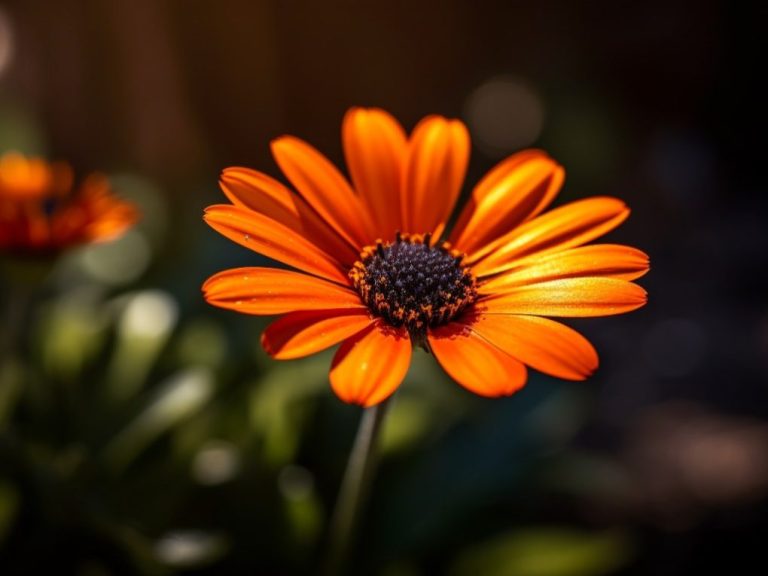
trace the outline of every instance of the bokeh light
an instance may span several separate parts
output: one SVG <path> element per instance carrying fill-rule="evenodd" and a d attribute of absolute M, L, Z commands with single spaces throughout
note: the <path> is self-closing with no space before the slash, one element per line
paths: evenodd
<path fill-rule="evenodd" d="M 147 290 L 132 296 L 127 302 L 123 311 L 120 326 L 120 332 L 125 338 L 148 339 L 159 339 L 165 337 L 171 330 L 176 322 L 178 315 L 178 308 L 173 298 L 168 294 L 159 290 Z"/>
<path fill-rule="evenodd" d="M 519 78 L 510 76 L 494 77 L 478 86 L 469 96 L 466 102 L 464 115 L 477 146 L 491 157 L 496 158 L 533 144 L 538 138 L 542 130 L 545 116 L 544 105 L 531 83 Z"/>
<path fill-rule="evenodd" d="M 100 283 L 122 285 L 136 280 L 148 267 L 151 255 L 150 247 L 144 235 L 136 230 L 130 230 L 120 238 L 113 242 L 89 246 L 83 249 L 79 256 L 77 263 L 82 271 L 87 277 Z"/>
<path fill-rule="evenodd" d="M 309 497 L 312 493 L 314 486 L 314 481 L 310 472 L 301 466 L 289 465 L 282 469 L 278 477 L 278 486 L 283 496 L 290 500 L 303 500 Z"/>
<path fill-rule="evenodd" d="M 12 62 L 15 50 L 15 43 L 14 32 L 12 22 L 7 12 L 0 6 L 0 80 Z"/>
<path fill-rule="evenodd" d="M 691 403 L 672 402 L 653 407 L 639 420 L 629 447 L 627 459 L 631 478 L 637 488 L 635 492 L 639 505 L 657 521 L 672 529 L 679 530 L 699 522 L 711 506 L 722 507 L 753 503 L 768 493 L 768 425 L 754 418 L 725 416 Z"/>
<path fill-rule="evenodd" d="M 226 541 L 219 535 L 191 530 L 179 530 L 167 534 L 158 540 L 155 546 L 155 554 L 165 564 L 175 567 L 190 567 L 199 566 L 214 560 L 226 550 Z"/>
<path fill-rule="evenodd" d="M 216 485 L 225 483 L 233 479 L 239 472 L 241 465 L 241 456 L 236 446 L 228 442 L 220 440 L 211 440 L 202 446 L 195 456 L 192 466 L 192 473 L 196 481 L 204 485 Z"/>

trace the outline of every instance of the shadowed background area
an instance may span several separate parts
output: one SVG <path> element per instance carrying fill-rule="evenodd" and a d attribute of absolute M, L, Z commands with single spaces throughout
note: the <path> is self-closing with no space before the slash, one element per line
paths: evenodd
<path fill-rule="evenodd" d="M 525 389 L 509 399 L 485 401 L 450 382 L 426 355 L 418 353 L 385 428 L 381 466 L 354 551 L 350 573 L 551 576 L 694 574 L 708 569 L 743 574 L 742 565 L 766 566 L 760 533 L 768 531 L 768 285 L 765 179 L 762 174 L 767 94 L 758 77 L 765 54 L 766 6 L 675 0 L 637 2 L 408 2 L 192 0 L 21 0 L 0 3 L 0 152 L 14 150 L 72 163 L 79 178 L 92 171 L 106 172 L 118 193 L 141 206 L 141 224 L 115 243 L 78 249 L 61 258 L 42 284 L 22 292 L 28 306 L 21 314 L 11 268 L 2 269 L 3 355 L 0 377 L 0 573 L 39 574 L 53 561 L 59 574 L 305 574 L 323 557 L 326 527 L 360 412 L 334 398 L 327 384 L 328 353 L 286 364 L 269 360 L 258 345 L 265 320 L 214 309 L 203 302 L 199 285 L 216 270 L 265 262 L 208 229 L 200 219 L 204 206 L 225 201 L 216 184 L 221 168 L 242 164 L 279 177 L 267 143 L 286 132 L 305 138 L 341 166 L 340 118 L 351 105 L 384 107 L 409 128 L 430 112 L 464 119 L 474 143 L 465 192 L 500 159 L 523 147 L 542 147 L 565 166 L 568 179 L 556 204 L 593 195 L 618 196 L 634 210 L 629 221 L 606 238 L 639 247 L 651 255 L 652 271 L 640 282 L 651 294 L 648 306 L 628 316 L 570 322 L 593 341 L 602 359 L 598 373 L 585 383 L 567 383 L 532 373 Z"/>

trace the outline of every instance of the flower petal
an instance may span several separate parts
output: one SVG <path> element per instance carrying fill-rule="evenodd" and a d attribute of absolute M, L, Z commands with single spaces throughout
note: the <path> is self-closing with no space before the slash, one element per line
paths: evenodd
<path fill-rule="evenodd" d="M 333 390 L 343 401 L 368 407 L 378 404 L 390 396 L 400 384 L 406 375 L 410 363 L 412 347 L 406 328 L 394 328 L 386 325 L 380 320 L 376 320 L 369 328 L 349 338 L 341 345 L 334 358 L 330 372 L 330 379 Z"/>
<path fill-rule="evenodd" d="M 535 369 L 554 376 L 570 380 L 582 380 L 593 373 L 598 365 L 598 356 L 593 346 L 578 332 L 558 322 L 545 318 L 530 316 L 499 314 L 479 314 L 469 320 L 474 331 L 502 350 Z"/>
<path fill-rule="evenodd" d="M 468 254 L 480 248 L 539 213 L 550 204 L 559 191 L 564 179 L 564 169 L 544 153 L 536 150 L 526 150 L 504 160 L 487 174 L 474 189 L 451 234 L 450 241 L 456 249 Z"/>
<path fill-rule="evenodd" d="M 353 246 L 338 234 L 300 197 L 278 181 L 263 173 L 246 168 L 233 167 L 223 170 L 220 179 L 220 187 L 233 204 L 258 212 L 292 229 L 312 242 L 328 254 L 332 254 L 340 261 L 349 266 L 359 257 L 359 250 Z"/>
<path fill-rule="evenodd" d="M 30 224 L 30 231 L 46 229 L 40 237 L 45 238 L 45 243 L 50 243 L 49 248 L 60 248 L 73 244 L 88 242 L 101 242 L 111 240 L 119 236 L 139 220 L 139 212 L 135 205 L 121 199 L 113 194 L 108 179 L 100 174 L 92 174 L 83 181 L 77 194 L 71 202 L 63 205 L 48 215 L 42 204 L 32 204 L 27 207 Z"/>
<path fill-rule="evenodd" d="M 621 200 L 608 197 L 596 197 L 569 203 L 525 223 L 468 258 L 468 263 L 477 263 L 472 267 L 477 276 L 487 276 L 510 268 L 519 264 L 521 259 L 528 257 L 539 257 L 545 254 L 584 244 L 612 230 L 627 218 L 629 210 Z"/>
<path fill-rule="evenodd" d="M 292 359 L 310 355 L 332 346 L 364 329 L 373 323 L 369 313 L 366 309 L 355 309 L 337 310 L 300 311 L 285 315 L 268 326 L 261 337 L 262 346 L 269 355 L 277 359 Z"/>
<path fill-rule="evenodd" d="M 407 151 L 407 137 L 401 125 L 388 113 L 379 109 L 351 108 L 344 117 L 342 134 L 346 161 L 354 187 L 367 207 L 374 221 L 378 237 L 384 240 L 391 240 L 396 230 L 404 230 L 401 219 L 400 192 L 403 167 Z"/>
<path fill-rule="evenodd" d="M 375 240 L 369 216 L 360 200 L 356 195 L 345 178 L 327 158 L 306 142 L 292 136 L 284 136 L 273 141 L 271 147 L 273 155 L 281 169 L 310 206 L 343 237 L 359 250 Z"/>
<path fill-rule="evenodd" d="M 431 116 L 422 120 L 415 128 L 410 140 L 402 190 L 403 223 L 405 231 L 415 233 L 433 232 L 438 235 L 451 213 L 459 194 L 465 175 L 469 157 L 469 135 L 463 123 L 457 120 L 450 120 L 437 116 Z"/>
<path fill-rule="evenodd" d="M 647 300 L 646 292 L 639 286 L 628 281 L 612 278 L 587 277 L 585 278 L 569 278 L 516 287 L 484 298 L 476 305 L 489 314 L 527 314 L 560 317 L 584 317 L 613 315 L 627 312 L 643 306 Z"/>
<path fill-rule="evenodd" d="M 633 280 L 645 274 L 649 268 L 649 259 L 645 253 L 629 246 L 606 244 L 597 244 L 574 248 L 550 254 L 534 260 L 528 260 L 528 264 L 491 278 L 480 286 L 479 293 L 492 294 L 500 290 L 505 290 L 510 287 L 572 277 L 608 277 L 626 280 Z"/>
<path fill-rule="evenodd" d="M 204 219 L 210 226 L 226 237 L 258 253 L 303 271 L 345 284 L 350 283 L 341 264 L 292 229 L 260 213 L 236 206 L 226 205 L 217 205 L 206 208 Z"/>
<path fill-rule="evenodd" d="M 352 290 L 309 275 L 287 270 L 255 267 L 245 267 L 226 270 L 218 273 L 208 279 L 203 286 L 204 297 L 210 304 L 244 313 L 259 315 L 270 315 L 309 310 L 352 309 L 366 309 L 356 293 Z"/>
<path fill-rule="evenodd" d="M 443 369 L 458 383 L 474 393 L 484 396 L 493 397 L 511 395 L 525 385 L 527 371 L 524 364 L 492 344 L 468 326 L 460 323 L 451 323 L 428 331 L 428 340 L 430 348 Z"/>
<path fill-rule="evenodd" d="M 263 173 L 252 169 L 240 167 L 231 167 L 223 170 L 219 181 L 222 191 L 233 204 L 251 209 L 284 224 L 289 225 L 299 218 L 296 200 L 300 198 L 291 192 L 288 188 L 278 181 Z"/>

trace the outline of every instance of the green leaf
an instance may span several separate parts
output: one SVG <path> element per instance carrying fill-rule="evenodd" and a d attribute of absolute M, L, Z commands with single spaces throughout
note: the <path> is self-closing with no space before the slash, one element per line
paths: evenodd
<path fill-rule="evenodd" d="M 460 554 L 451 572 L 452 576 L 491 574 L 498 576 L 599 576 L 611 573 L 623 565 L 630 559 L 632 552 L 631 542 L 626 534 L 612 531 L 593 533 L 570 528 L 549 527 L 525 529 L 506 534 L 472 548 Z"/>

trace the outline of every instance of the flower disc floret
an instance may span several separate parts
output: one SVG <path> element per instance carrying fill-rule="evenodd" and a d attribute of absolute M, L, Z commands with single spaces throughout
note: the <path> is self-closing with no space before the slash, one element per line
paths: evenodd
<path fill-rule="evenodd" d="M 422 339 L 428 327 L 445 325 L 476 300 L 477 294 L 476 280 L 470 270 L 462 264 L 463 255 L 451 249 L 447 243 L 431 245 L 431 235 L 397 235 L 395 241 L 367 247 L 362 251 L 360 260 L 355 263 L 350 272 L 350 276 L 363 301 L 373 314 L 382 318 L 395 327 L 405 326 L 415 341 Z"/>

